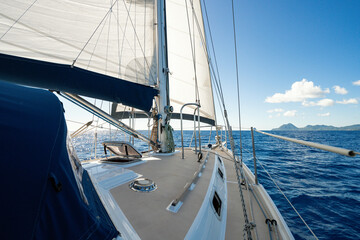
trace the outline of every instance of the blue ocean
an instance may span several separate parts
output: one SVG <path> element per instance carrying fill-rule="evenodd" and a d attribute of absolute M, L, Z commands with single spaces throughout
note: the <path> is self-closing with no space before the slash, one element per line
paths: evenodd
<path fill-rule="evenodd" d="M 360 239 L 360 156 L 348 157 L 315 149 L 267 136 L 255 132 L 255 146 L 257 158 L 276 182 L 319 239 Z M 360 131 L 283 131 L 270 133 L 313 142 L 360 151 Z M 296 239 L 315 239 L 264 171 L 258 163 L 259 181 L 265 188 L 274 201 Z M 94 132 L 82 135 L 73 140 L 79 157 L 82 160 L 93 158 L 95 153 Z M 112 129 L 110 137 L 108 131 L 98 131 L 97 136 L 96 158 L 104 156 L 103 149 L 101 142 L 108 140 L 129 140 L 129 138 Z M 253 170 L 251 131 L 242 131 L 243 160 L 249 168 Z M 201 131 L 201 137 L 202 145 L 215 142 L 215 132 Z M 192 138 L 192 131 L 184 131 L 184 146 L 194 145 Z M 234 137 L 236 144 L 236 153 L 239 154 L 239 143 L 240 135 L 239 131 L 234 131 Z M 174 131 L 174 138 L 177 146 L 181 147 L 181 140 L 180 131 Z M 143 151 L 148 150 L 148 145 L 135 140 L 135 146 Z M 147 135 L 149 131 L 142 131 Z M 225 139 L 225 133 L 222 138 Z"/>

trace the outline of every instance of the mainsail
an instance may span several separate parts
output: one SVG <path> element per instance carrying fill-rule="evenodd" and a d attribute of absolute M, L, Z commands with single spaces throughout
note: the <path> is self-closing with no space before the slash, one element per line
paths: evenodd
<path fill-rule="evenodd" d="M 154 0 L 122 1 L 76 0 L 63 1 L 25 0 L 14 1 L 5 0 L 0 2 L 0 58 L 1 64 L 0 79 L 40 87 L 63 91 L 69 91 L 73 93 L 118 102 L 144 110 L 149 110 L 151 106 L 153 97 L 159 93 L 154 88 L 157 82 L 156 29 L 155 23 L 156 13 Z"/>
<path fill-rule="evenodd" d="M 200 2 L 199 0 L 189 1 L 184 1 L 166 0 L 167 41 L 169 77 L 170 104 L 175 109 L 170 118 L 180 119 L 180 109 L 184 104 L 192 102 L 199 102 L 201 106 L 200 111 L 200 120 L 211 125 L 215 125 L 215 114 L 207 51 L 205 34 L 203 21 Z M 128 118 L 130 114 L 125 105 L 119 104 L 115 104 L 112 111 L 112 115 L 117 118 Z M 184 119 L 193 120 L 195 106 L 189 106 L 183 109 Z M 136 115 L 132 115 L 139 118 L 143 117 L 147 118 L 152 113 L 129 109 Z"/>

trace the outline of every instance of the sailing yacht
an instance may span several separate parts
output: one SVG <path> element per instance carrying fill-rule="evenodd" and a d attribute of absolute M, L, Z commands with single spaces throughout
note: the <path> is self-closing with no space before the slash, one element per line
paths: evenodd
<path fill-rule="evenodd" d="M 0 121 L 2 157 L 1 164 L 4 173 L 0 180 L 4 195 L 1 199 L 2 217 L 0 239 L 249 239 L 293 239 L 291 232 L 271 198 L 252 172 L 234 153 L 234 142 L 223 99 L 219 80 L 212 63 L 206 37 L 201 0 L 184 1 L 166 0 L 127 0 L 119 1 L 79 0 L 57 1 L 31 0 L 2 0 L 0 4 Z M 150 145 L 153 151 L 141 152 L 128 141 L 107 141 L 103 143 L 106 158 L 79 162 L 67 131 L 62 105 L 54 93 L 59 94 L 134 138 L 140 139 Z M 201 123 L 217 127 L 213 91 L 219 96 L 232 149 L 228 149 L 223 139 L 218 135 L 215 143 L 204 147 L 201 141 Z M 173 140 L 171 122 L 172 118 L 194 123 L 195 148 L 184 147 L 176 148 Z M 121 121 L 130 118 L 142 117 L 151 120 L 153 128 L 150 135 L 146 136 Z M 106 112 L 88 101 L 84 96 L 112 102 L 112 112 Z"/>

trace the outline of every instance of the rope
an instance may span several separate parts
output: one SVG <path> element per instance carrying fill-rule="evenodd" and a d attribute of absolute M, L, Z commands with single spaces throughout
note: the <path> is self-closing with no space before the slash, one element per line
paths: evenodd
<path fill-rule="evenodd" d="M 239 190 L 242 204 L 243 211 L 245 223 L 244 232 L 245 230 L 247 234 L 247 238 L 248 240 L 252 240 L 251 231 L 249 230 L 251 230 L 246 210 L 245 202 L 242 190 L 241 183 L 241 177 L 242 177 L 240 169 L 239 163 L 236 159 L 235 154 L 235 146 L 231 128 L 229 125 L 229 122 L 227 116 L 226 117 L 227 123 L 229 127 L 228 129 L 231 147 L 233 155 L 234 166 L 236 173 L 237 177 L 238 185 Z M 245 238 L 245 232 L 244 233 L 244 240 Z"/>
<path fill-rule="evenodd" d="M 107 18 L 103 25 L 97 39 L 94 47 L 92 52 L 91 53 L 86 69 L 88 69 L 92 60 L 94 54 L 97 46 L 98 46 L 98 43 L 103 31 L 106 24 Z M 107 63 L 107 60 L 106 61 Z"/>
<path fill-rule="evenodd" d="M 302 217 L 300 214 L 290 201 L 286 196 L 285 194 L 278 185 L 275 181 L 271 176 L 270 174 L 265 168 L 260 161 L 256 158 L 256 160 L 260 165 L 268 176 L 270 180 L 274 183 L 277 188 L 287 201 L 305 225 L 314 237 L 314 238 L 318 240 L 317 236 L 315 234 L 311 229 L 304 219 Z"/>
<path fill-rule="evenodd" d="M 136 29 L 131 17 L 130 16 L 130 11 L 133 1 L 130 2 L 130 7 L 128 10 L 125 0 L 123 0 L 124 6 L 127 12 L 127 17 L 125 27 L 126 29 L 128 18 L 131 24 L 133 29 L 134 29 L 134 33 L 137 43 L 138 43 L 144 57 L 145 63 L 146 61 L 146 66 L 149 70 L 150 75 L 155 82 L 156 77 L 153 76 L 151 70 L 150 66 L 146 58 L 144 50 L 140 42 L 139 38 L 137 34 Z M 123 50 L 123 45 L 124 41 L 122 43 L 122 48 Z M 124 35 L 123 36 L 125 35 L 125 31 L 123 31 Z M 118 20 L 117 18 L 117 21 L 119 24 Z M 123 39 L 125 39 L 124 36 Z M 136 7 L 136 2 L 135 5 Z M 136 56 L 136 53 L 135 54 Z"/>
<path fill-rule="evenodd" d="M 93 33 L 92 33 L 90 37 L 87 41 L 83 47 L 80 51 L 76 58 L 73 61 L 72 65 L 73 67 L 79 57 L 94 35 L 97 31 L 98 29 L 106 18 L 107 18 L 108 14 L 112 12 L 112 8 L 118 0 L 116 0 L 111 6 L 110 8 L 103 18 L 95 29 Z"/>
<path fill-rule="evenodd" d="M 210 42 L 212 47 L 215 63 L 216 70 L 219 80 L 220 78 L 219 70 L 218 67 L 217 60 L 215 52 L 214 44 L 213 42 L 211 29 L 210 24 L 208 17 L 206 5 L 205 1 L 203 0 L 203 4 L 205 12 L 206 20 L 206 21 L 208 25 L 210 40 Z M 222 91 L 221 85 L 220 84 L 221 93 Z M 222 99 L 224 99 L 222 94 Z M 205 29 L 204 30 L 205 32 Z"/>
<path fill-rule="evenodd" d="M 107 41 L 106 49 L 105 64 L 105 74 L 107 74 L 107 70 L 108 56 L 109 42 L 110 34 L 111 18 L 112 14 L 109 14 L 109 22 L 108 26 Z M 112 12 L 112 8 L 110 8 L 111 13 Z"/>
<path fill-rule="evenodd" d="M 195 91 L 196 101 L 198 104 L 199 98 L 200 100 L 199 95 L 198 87 L 196 66 L 195 55 L 195 49 L 193 45 L 193 38 L 194 38 L 195 41 L 195 36 L 192 37 L 190 23 L 189 15 L 188 11 L 187 0 L 185 0 L 186 11 L 187 15 L 187 21 L 188 25 L 189 33 L 190 42 L 192 55 L 193 61 L 194 74 L 195 80 Z M 193 20 L 195 14 L 193 12 Z M 194 30 L 194 27 L 193 28 Z"/>
<path fill-rule="evenodd" d="M 232 0 L 232 14 L 233 24 L 234 42 L 235 54 L 236 70 L 237 88 L 238 107 L 238 117 L 240 132 L 239 140 L 240 142 L 240 157 L 241 161 L 243 161 L 242 148 L 242 143 L 241 124 L 241 115 L 240 102 L 240 98 L 239 81 L 238 64 L 237 51 L 236 32 L 235 18 L 234 7 L 234 1 Z"/>

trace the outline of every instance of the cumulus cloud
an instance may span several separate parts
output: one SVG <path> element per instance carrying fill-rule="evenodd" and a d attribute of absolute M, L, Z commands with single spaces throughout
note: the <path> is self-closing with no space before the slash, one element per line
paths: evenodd
<path fill-rule="evenodd" d="M 356 80 L 358 81 L 354 81 L 353 84 L 353 85 L 358 86 L 360 86 L 360 80 Z"/>
<path fill-rule="evenodd" d="M 298 112 L 296 110 L 292 110 L 290 111 L 286 111 L 283 115 L 287 117 L 292 117 L 296 116 L 296 112 Z"/>
<path fill-rule="evenodd" d="M 305 79 L 302 79 L 302 81 L 294 82 L 292 85 L 290 90 L 286 90 L 285 93 L 276 93 L 272 96 L 265 99 L 265 102 L 272 103 L 294 102 L 301 102 L 307 99 L 314 98 L 319 98 L 324 97 L 325 93 L 329 93 L 331 91 L 328 89 L 322 90 L 320 86 L 315 86 L 313 82 Z"/>
<path fill-rule="evenodd" d="M 280 108 L 275 108 L 277 109 L 273 109 L 266 111 L 269 113 L 282 112 L 284 112 L 284 110 Z"/>
<path fill-rule="evenodd" d="M 329 117 L 330 116 L 330 112 L 326 112 L 328 113 L 321 113 L 317 114 L 318 116 L 323 117 Z"/>
<path fill-rule="evenodd" d="M 358 103 L 357 99 L 353 98 L 349 99 L 344 99 L 341 101 L 336 101 L 336 103 L 343 104 L 358 104 Z"/>
<path fill-rule="evenodd" d="M 322 99 L 317 102 L 317 106 L 320 106 L 325 107 L 334 105 L 335 101 L 331 99 Z"/>
<path fill-rule="evenodd" d="M 333 106 L 335 103 L 335 101 L 331 99 L 322 99 L 316 102 L 312 101 L 304 101 L 303 100 L 302 105 L 306 107 L 313 106 L 319 106 L 324 107 Z"/>
<path fill-rule="evenodd" d="M 332 88 L 334 89 L 336 94 L 339 94 L 344 95 L 348 93 L 348 91 L 344 88 L 341 87 L 337 85 Z"/>

